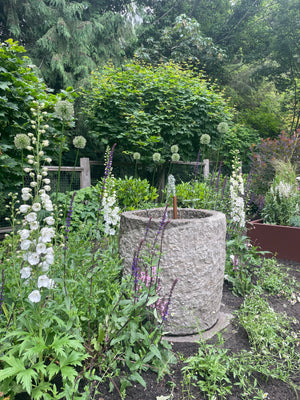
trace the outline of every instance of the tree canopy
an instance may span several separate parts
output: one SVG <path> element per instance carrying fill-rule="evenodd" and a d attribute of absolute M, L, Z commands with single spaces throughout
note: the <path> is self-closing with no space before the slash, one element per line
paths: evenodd
<path fill-rule="evenodd" d="M 183 160 L 196 159 L 200 144 L 200 138 L 203 133 L 210 135 L 212 143 L 216 145 L 220 137 L 217 127 L 220 122 L 229 121 L 232 117 L 232 111 L 227 105 L 225 100 L 213 85 L 209 85 L 202 75 L 182 68 L 177 64 L 172 63 L 159 65 L 154 67 L 136 63 L 128 63 L 120 68 L 113 66 L 107 66 L 100 72 L 94 73 L 91 88 L 83 92 L 85 118 L 90 134 L 97 138 L 98 142 L 111 145 L 116 142 L 118 151 L 129 153 L 140 152 L 142 161 L 151 161 L 153 153 L 157 152 L 161 154 L 163 160 L 169 160 L 171 155 L 170 147 L 175 144 L 179 146 L 179 153 Z"/>

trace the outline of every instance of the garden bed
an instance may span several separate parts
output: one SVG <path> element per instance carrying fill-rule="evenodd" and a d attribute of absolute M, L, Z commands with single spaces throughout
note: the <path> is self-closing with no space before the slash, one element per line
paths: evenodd
<path fill-rule="evenodd" d="M 189 399 L 206 400 L 207 398 L 196 389 L 191 386 L 189 394 L 183 390 L 182 383 L 183 377 L 180 369 L 185 365 L 181 360 L 198 353 L 198 343 L 178 342 L 173 344 L 173 349 L 179 361 L 177 365 L 172 368 L 172 375 L 164 377 L 163 381 L 157 382 L 157 375 L 152 372 L 144 373 L 143 377 L 147 384 L 146 390 L 139 383 L 126 389 L 126 399 L 135 400 L 180 400 Z M 291 386 L 281 381 L 270 378 L 266 381 L 264 376 L 255 373 L 254 377 L 257 381 L 257 386 L 267 394 L 265 398 L 272 400 L 297 400 L 297 394 L 300 399 L 300 391 L 295 392 Z M 223 336 L 225 340 L 224 347 L 229 349 L 229 354 L 233 353 L 235 354 L 245 350 L 250 351 L 250 346 L 247 333 L 243 328 L 236 325 L 234 321 L 223 332 Z M 297 323 L 293 327 L 295 332 L 300 332 L 300 303 L 293 304 L 281 296 L 268 296 L 268 301 L 270 305 L 276 312 L 285 313 L 290 316 L 297 319 Z M 243 297 L 237 297 L 233 295 L 229 284 L 225 283 L 223 288 L 222 311 L 231 313 L 239 308 L 243 301 Z M 103 385 L 100 389 L 102 394 L 96 396 L 96 400 L 120 400 L 120 396 L 115 389 L 111 394 L 108 389 L 108 385 Z M 284 261 L 285 266 L 291 267 L 289 273 L 293 277 L 300 283 L 300 264 Z M 241 391 L 237 386 L 233 386 L 232 390 L 232 394 L 226 396 L 225 400 L 242 400 Z M 294 384 L 300 386 L 300 378 L 299 374 L 293 377 Z M 218 339 L 212 338 L 209 343 L 214 343 Z M 300 352 L 300 345 L 298 349 Z"/>

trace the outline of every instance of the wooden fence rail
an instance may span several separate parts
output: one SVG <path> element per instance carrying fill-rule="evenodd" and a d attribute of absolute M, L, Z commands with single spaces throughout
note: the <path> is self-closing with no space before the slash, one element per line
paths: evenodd
<path fill-rule="evenodd" d="M 98 161 L 93 161 L 88 158 L 80 158 L 80 167 L 61 166 L 60 171 L 65 172 L 80 172 L 80 188 L 83 188 L 91 186 L 91 165 L 102 165 L 105 163 Z M 173 164 L 182 165 L 188 165 L 192 166 L 203 165 L 203 175 L 206 179 L 209 175 L 209 159 L 203 159 L 203 163 L 191 162 L 187 162 L 181 161 L 173 162 Z M 59 166 L 49 166 L 47 171 L 58 172 L 59 170 Z"/>

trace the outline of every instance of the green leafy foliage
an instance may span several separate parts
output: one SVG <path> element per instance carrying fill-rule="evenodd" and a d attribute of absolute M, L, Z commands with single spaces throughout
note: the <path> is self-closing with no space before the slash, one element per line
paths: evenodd
<path fill-rule="evenodd" d="M 225 275 L 225 279 L 231 283 L 233 293 L 237 296 L 243 296 L 250 292 L 253 287 L 252 280 L 251 281 L 252 271 L 250 267 L 259 266 L 261 262 L 259 255 L 260 254 L 255 247 L 252 247 L 247 236 L 233 235 L 226 243 L 226 252 Z"/>
<path fill-rule="evenodd" d="M 285 225 L 290 226 L 291 218 L 298 215 L 299 211 L 299 204 L 300 198 L 296 184 L 296 175 L 294 167 L 292 166 L 290 162 L 282 162 L 278 161 L 273 163 L 276 170 L 274 179 L 270 188 L 266 194 L 261 212 L 263 218 L 265 223 L 280 225 Z"/>
<path fill-rule="evenodd" d="M 1 62 L 0 73 L 0 133 L 1 137 L 0 158 L 0 190 L 6 192 L 13 190 L 22 182 L 22 173 L 23 159 L 30 153 L 28 149 L 20 150 L 16 149 L 14 142 L 15 136 L 20 133 L 28 133 L 33 129 L 31 125 L 32 113 L 30 109 L 33 101 L 45 102 L 45 108 L 48 114 L 45 118 L 51 125 L 47 134 L 47 139 L 49 139 L 51 150 L 48 155 L 55 153 L 55 146 L 57 146 L 59 137 L 58 132 L 60 125 L 58 120 L 53 114 L 53 108 L 59 98 L 64 98 L 71 95 L 72 89 L 68 92 L 66 91 L 59 96 L 49 93 L 50 90 L 41 82 L 37 72 L 31 64 L 30 59 L 22 55 L 26 50 L 16 42 L 10 40 L 0 44 L 0 58 Z M 28 166 L 25 162 L 23 166 Z"/>
<path fill-rule="evenodd" d="M 29 321 L 30 316 L 29 330 L 23 329 L 21 323 L 13 330 L 3 331 L 1 341 L 2 354 L 0 358 L 0 363 L 2 367 L 0 374 L 0 386 L 2 391 L 8 395 L 12 395 L 21 392 L 27 392 L 33 400 L 38 400 L 42 398 L 48 398 L 54 394 L 55 386 L 51 382 L 55 377 L 60 376 L 62 380 L 62 392 L 69 385 L 73 386 L 74 390 L 76 385 L 76 378 L 78 374 L 75 368 L 82 365 L 82 363 L 88 356 L 83 345 L 83 342 L 78 333 L 68 333 L 69 328 L 66 322 L 70 316 L 71 311 L 68 307 L 68 304 L 62 304 L 59 308 L 55 302 L 49 302 L 44 309 L 44 315 L 36 315 L 32 310 L 28 309 L 23 313 L 23 317 Z M 40 325 L 43 317 L 45 318 L 42 328 Z M 66 399 L 72 398 L 66 395 Z"/>
<path fill-rule="evenodd" d="M 119 62 L 123 55 L 121 37 L 124 41 L 132 32 L 132 26 L 126 18 L 125 13 L 129 5 L 128 0 L 104 2 L 99 0 L 89 2 L 76 1 L 66 2 L 62 0 L 51 1 L 41 0 L 30 0 L 25 3 L 21 1 L 16 3 L 12 0 L 8 0 L 5 6 L 0 7 L 0 20 L 7 30 L 2 33 L 5 39 L 11 37 L 17 40 L 21 39 L 25 43 L 30 56 L 34 63 L 39 66 L 41 74 L 49 86 L 58 90 L 70 86 L 78 87 L 98 65 L 111 60 Z M 36 17 L 37 13 L 43 24 L 37 23 Z"/>
<path fill-rule="evenodd" d="M 300 150 L 300 143 L 298 139 L 299 133 L 291 136 L 286 133 L 283 133 L 275 139 L 261 139 L 261 142 L 256 146 L 252 146 L 251 156 L 251 190 L 256 196 L 265 194 L 268 190 L 275 176 L 275 166 L 274 161 L 280 160 L 284 162 L 290 161 L 294 163 Z"/>
<path fill-rule="evenodd" d="M 188 208 L 207 209 L 211 209 L 228 213 L 228 194 L 229 186 L 227 181 L 227 177 L 221 176 L 221 171 L 215 172 L 213 171 L 210 177 L 201 182 L 197 180 L 188 182 L 183 182 L 176 185 L 176 191 L 177 203 L 179 207 Z"/>
<path fill-rule="evenodd" d="M 300 290 L 300 286 L 295 279 L 291 279 L 287 269 L 283 266 L 279 264 L 277 260 L 273 258 L 265 258 L 261 264 L 260 267 L 255 269 L 255 275 L 257 278 L 257 286 L 261 287 L 265 291 L 271 295 L 279 295 L 286 298 L 293 303 L 297 296 L 297 294 Z"/>
<path fill-rule="evenodd" d="M 238 149 L 240 161 L 242 162 L 244 174 L 250 167 L 249 152 L 254 145 L 258 145 L 260 138 L 257 131 L 240 124 L 235 124 L 229 127 L 229 129 L 222 137 L 222 144 L 220 150 L 219 149 L 220 154 L 219 156 L 223 163 L 226 168 L 230 170 L 233 162 L 234 152 Z"/>
<path fill-rule="evenodd" d="M 184 14 L 177 16 L 172 26 L 168 26 L 163 29 L 160 36 L 155 40 L 152 36 L 151 40 L 144 41 L 142 46 L 136 50 L 135 57 L 143 61 L 155 64 L 172 60 L 180 64 L 185 62 L 191 65 L 196 65 L 199 69 L 199 65 L 203 66 L 208 63 L 213 63 L 217 64 L 221 62 L 225 56 L 224 50 L 214 44 L 212 39 L 204 35 L 201 31 L 199 22 L 195 18 L 190 18 Z"/>
<path fill-rule="evenodd" d="M 139 178 L 128 177 L 126 175 L 124 179 L 119 178 L 115 180 L 115 187 L 118 200 L 120 207 L 125 210 L 130 210 L 147 208 L 151 208 L 155 203 L 158 197 L 157 189 L 149 184 L 149 183 L 146 179 L 142 180 Z"/>
<path fill-rule="evenodd" d="M 218 398 L 225 399 L 227 395 L 231 393 L 232 384 L 230 378 L 232 359 L 228 357 L 228 350 L 221 347 L 223 341 L 219 335 L 219 343 L 215 344 L 208 344 L 203 341 L 198 342 L 199 344 L 198 353 L 194 356 L 189 357 L 185 362 L 187 365 L 182 368 L 185 391 L 188 391 L 191 385 L 198 387 L 200 392 L 205 392 L 209 399 Z"/>
<path fill-rule="evenodd" d="M 203 133 L 210 134 L 212 142 L 216 141 L 218 136 L 217 125 L 222 121 L 230 120 L 231 112 L 221 94 L 217 93 L 216 88 L 208 85 L 201 75 L 195 76 L 191 71 L 185 70 L 173 63 L 158 66 L 154 68 L 136 63 L 129 63 L 120 68 L 106 66 L 103 71 L 94 74 L 91 83 L 91 88 L 82 92 L 85 101 L 84 110 L 84 117 L 91 134 L 98 139 L 98 143 L 118 143 L 118 152 L 139 152 L 141 156 L 140 162 L 152 162 L 152 155 L 156 152 L 160 153 L 163 161 L 169 156 L 169 150 L 172 145 L 177 144 L 179 148 L 179 153 L 183 160 L 196 159 L 200 138 Z"/>

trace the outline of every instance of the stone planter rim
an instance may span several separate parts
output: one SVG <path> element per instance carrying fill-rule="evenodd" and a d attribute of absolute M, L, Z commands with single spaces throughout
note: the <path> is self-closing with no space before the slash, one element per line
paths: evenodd
<path fill-rule="evenodd" d="M 173 219 L 172 213 L 174 208 L 167 208 L 167 215 L 166 219 L 169 219 L 171 223 L 178 223 L 186 221 L 197 220 L 204 220 L 208 218 L 214 219 L 223 218 L 223 213 L 213 210 L 202 209 L 184 208 L 178 208 L 178 219 Z M 120 214 L 126 216 L 126 218 L 130 218 L 147 222 L 151 216 L 151 222 L 156 223 L 160 223 L 165 209 L 164 207 L 158 207 L 160 208 L 143 209 L 127 211 L 123 212 Z M 181 213 L 186 214 L 194 214 L 189 218 L 182 218 L 180 215 Z M 150 215 L 154 213 L 159 213 L 159 216 Z M 196 214 L 201 215 L 197 218 Z"/>

